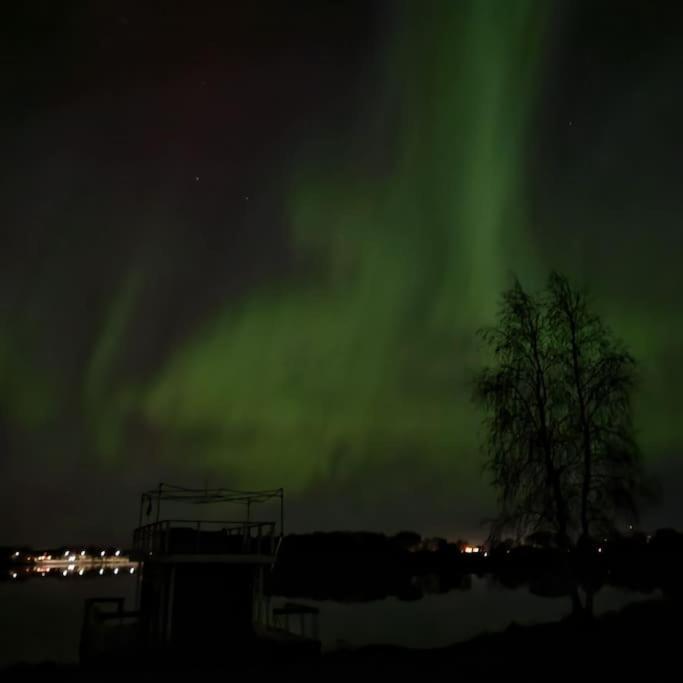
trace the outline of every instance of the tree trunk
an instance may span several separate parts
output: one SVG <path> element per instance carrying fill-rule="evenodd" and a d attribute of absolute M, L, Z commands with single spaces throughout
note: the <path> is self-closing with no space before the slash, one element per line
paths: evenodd
<path fill-rule="evenodd" d="M 582 535 L 586 541 L 590 538 L 590 524 L 589 501 L 592 476 L 592 464 L 593 458 L 591 436 L 586 407 L 580 359 L 580 351 L 577 338 L 577 329 L 576 310 L 570 306 L 570 302 L 565 302 L 566 307 L 565 312 L 567 316 L 571 334 L 572 366 L 573 375 L 579 408 L 579 418 L 582 435 L 583 457 L 583 477 L 581 491 L 581 510 L 580 514 Z"/>

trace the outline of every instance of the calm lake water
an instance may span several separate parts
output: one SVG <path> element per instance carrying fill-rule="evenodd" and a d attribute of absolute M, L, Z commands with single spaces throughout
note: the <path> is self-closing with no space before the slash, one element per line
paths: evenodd
<path fill-rule="evenodd" d="M 445 594 L 429 594 L 416 601 L 403 601 L 393 598 L 372 602 L 341 603 L 330 601 L 295 600 L 296 602 L 320 607 L 319 627 L 324 649 L 380 643 L 417 647 L 444 646 L 485 632 L 503 629 L 512 622 L 529 623 L 556 620 L 567 614 L 570 606 L 568 597 L 552 598 L 539 597 L 529 592 L 528 588 L 506 589 L 486 578 L 472 577 L 470 589 L 452 591 Z M 35 663 L 43 661 L 77 662 L 84 599 L 94 597 L 125 597 L 127 609 L 134 609 L 137 577 L 122 573 L 118 576 L 69 577 L 65 579 L 50 577 L 19 581 L 3 581 L 0 586 L 0 667 L 21 661 Z M 606 588 L 596 595 L 596 611 L 602 613 L 649 596 Z M 283 599 L 273 598 L 272 606 L 284 603 Z"/>

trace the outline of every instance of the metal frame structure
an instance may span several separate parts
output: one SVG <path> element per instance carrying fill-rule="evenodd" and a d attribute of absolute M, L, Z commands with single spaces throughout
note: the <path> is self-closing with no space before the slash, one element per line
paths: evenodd
<path fill-rule="evenodd" d="M 143 527 L 143 516 L 146 505 L 148 517 L 156 506 L 155 522 L 160 523 L 161 507 L 163 501 L 201 505 L 223 503 L 237 504 L 246 506 L 246 516 L 244 522 L 251 524 L 251 505 L 258 504 L 279 500 L 280 513 L 279 528 L 279 536 L 284 537 L 284 488 L 256 491 L 242 491 L 224 488 L 210 489 L 192 489 L 161 482 L 157 488 L 141 493 L 139 512 L 138 528 Z"/>
<path fill-rule="evenodd" d="M 274 565 L 284 533 L 284 489 L 242 491 L 224 488 L 204 489 L 187 488 L 161 482 L 157 488 L 143 492 L 140 497 L 138 525 L 133 534 L 133 555 L 145 564 L 152 563 L 158 568 L 165 565 L 163 589 L 166 601 L 164 611 L 160 615 L 159 633 L 168 634 L 171 624 L 176 576 L 179 567 L 215 564 L 235 565 L 246 564 L 254 567 L 254 618 L 260 624 L 264 619 L 264 586 L 264 570 Z M 199 505 L 216 504 L 242 505 L 244 509 L 244 518 L 240 521 L 233 519 L 203 519 L 173 518 L 162 518 L 162 507 L 164 503 Z M 267 503 L 279 504 L 279 520 L 262 520 L 252 519 L 252 506 Z M 145 570 L 138 573 L 136 603 L 140 607 Z"/>
<path fill-rule="evenodd" d="M 188 529 L 194 532 L 194 541 L 191 547 L 185 547 L 182 552 L 198 554 L 202 552 L 210 552 L 202 540 L 202 533 L 219 530 L 225 538 L 238 538 L 241 543 L 241 552 L 247 554 L 273 555 L 279 537 L 275 533 L 276 522 L 247 522 L 216 520 L 192 520 L 164 519 L 137 528 L 134 533 L 133 542 L 133 553 L 142 559 L 154 554 L 165 554 L 171 551 L 169 544 L 171 530 Z"/>

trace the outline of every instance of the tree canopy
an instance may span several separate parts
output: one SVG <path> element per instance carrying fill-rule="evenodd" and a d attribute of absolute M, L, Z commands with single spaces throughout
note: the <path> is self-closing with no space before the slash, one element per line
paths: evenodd
<path fill-rule="evenodd" d="M 485 412 L 487 466 L 499 494 L 500 510 L 493 531 L 495 536 L 505 528 L 524 536 L 540 530 L 552 531 L 560 548 L 611 530 L 621 515 L 634 520 L 643 482 L 633 425 L 631 399 L 636 380 L 635 360 L 594 311 L 589 295 L 573 287 L 565 276 L 552 272 L 543 291 L 529 294 L 517 280 L 504 292 L 496 324 L 480 332 L 492 353 L 492 362 L 479 373 L 474 396 Z"/>

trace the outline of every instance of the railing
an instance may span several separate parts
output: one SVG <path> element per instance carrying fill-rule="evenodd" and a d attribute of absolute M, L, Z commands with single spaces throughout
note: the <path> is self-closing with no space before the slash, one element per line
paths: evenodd
<path fill-rule="evenodd" d="M 274 555 L 278 538 L 275 533 L 275 522 L 264 522 L 184 520 L 162 520 L 137 528 L 134 533 L 133 542 L 133 556 L 137 559 L 144 559 L 154 555 L 181 554 L 245 554 Z"/>

